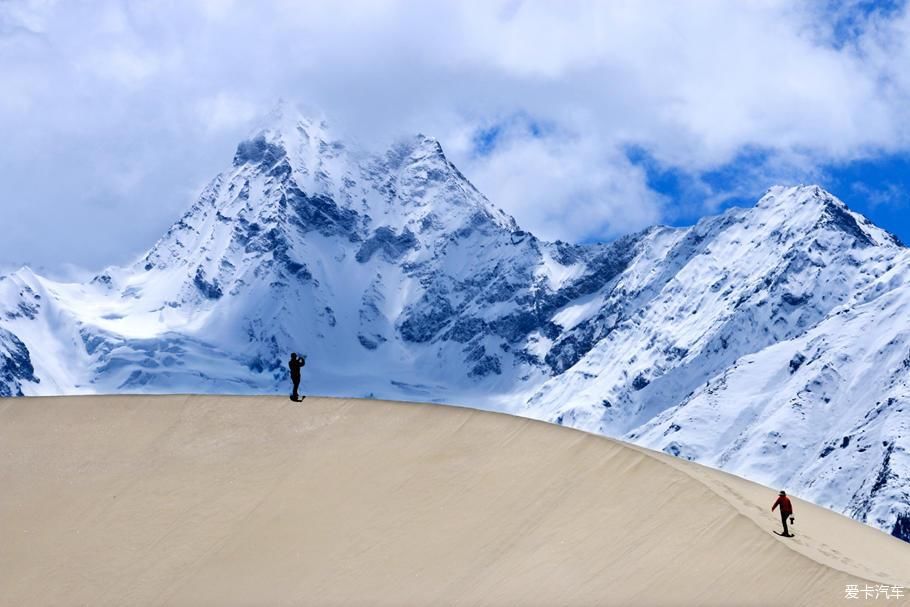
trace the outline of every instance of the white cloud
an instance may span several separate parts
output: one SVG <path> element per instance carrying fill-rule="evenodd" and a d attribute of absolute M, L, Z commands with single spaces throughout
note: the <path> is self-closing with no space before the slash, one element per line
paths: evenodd
<path fill-rule="evenodd" d="M 132 88 L 140 87 L 151 79 L 160 68 L 161 60 L 157 55 L 150 53 L 145 53 L 123 48 L 108 48 L 87 57 L 84 66 L 98 78 L 104 80 L 109 80 L 124 86 Z"/>
<path fill-rule="evenodd" d="M 0 2 L 0 31 L 7 35 L 18 33 L 41 33 L 44 29 L 46 20 L 54 6 L 56 0 L 26 0 L 17 2 Z"/>
<path fill-rule="evenodd" d="M 615 150 L 604 150 L 591 139 L 540 126 L 535 130 L 519 117 L 501 124 L 488 154 L 474 154 L 474 144 L 468 133 L 455 134 L 454 156 L 462 158 L 457 164 L 471 175 L 478 188 L 507 212 L 520 219 L 523 227 L 545 239 L 565 239 L 569 233 L 574 241 L 617 236 L 660 221 L 665 200 L 647 187 L 644 169 L 632 164 L 625 155 Z"/>
<path fill-rule="evenodd" d="M 795 3 L 783 0 L 595 1 L 467 0 L 463 2 L 400 0 L 345 2 L 344 7 L 317 1 L 166 0 L 152 3 L 92 2 L 0 2 L 0 128 L 7 140 L 0 150 L 0 175 L 6 188 L 2 211 L 29 226 L 42 224 L 47 209 L 60 206 L 60 225 L 43 224 L 51 239 L 11 238 L 0 244 L 0 261 L 29 249 L 46 264 L 62 258 L 98 266 L 136 254 L 189 203 L 184 193 L 227 166 L 236 140 L 246 134 L 250 120 L 281 96 L 321 108 L 340 129 L 372 144 L 406 131 L 437 135 L 449 155 L 482 190 L 529 228 L 546 236 L 574 240 L 632 230 L 680 212 L 649 189 L 641 169 L 630 163 L 622 151 L 630 144 L 644 148 L 658 163 L 688 175 L 711 207 L 729 195 L 698 183 L 701 173 L 724 165 L 749 148 L 764 150 L 768 159 L 731 187 L 749 190 L 766 179 L 811 173 L 818 164 L 910 148 L 907 109 L 910 105 L 910 17 L 906 8 L 893 14 L 855 15 L 850 40 L 837 40 L 829 2 Z M 474 132 L 518 114 L 552 127 L 542 138 L 512 128 L 487 155 L 479 157 L 470 148 Z M 79 245 L 87 234 L 108 235 L 116 225 L 123 239 L 89 251 Z"/>
<path fill-rule="evenodd" d="M 235 130 L 239 127 L 248 125 L 256 116 L 259 111 L 257 104 L 241 97 L 225 92 L 220 92 L 212 96 L 200 99 L 197 103 L 197 114 L 199 119 L 209 131 Z"/>
<path fill-rule="evenodd" d="M 229 18 L 236 5 L 235 0 L 199 0 L 199 5 L 202 13 L 208 18 L 216 21 L 220 21 Z"/>

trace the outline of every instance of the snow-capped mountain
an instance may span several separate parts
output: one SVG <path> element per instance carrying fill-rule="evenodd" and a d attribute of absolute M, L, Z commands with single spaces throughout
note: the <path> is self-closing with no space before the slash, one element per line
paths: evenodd
<path fill-rule="evenodd" d="M 744 356 L 689 394 L 683 401 L 650 420 L 628 436 L 640 444 L 704 463 L 771 485 L 799 487 L 800 496 L 888 530 L 907 540 L 910 535 L 910 482 L 910 456 L 907 451 L 910 426 L 910 334 L 907 323 L 910 311 L 910 252 L 904 251 L 896 258 L 871 271 L 874 280 L 864 285 L 826 318 L 802 334 Z"/>
<path fill-rule="evenodd" d="M 731 210 L 689 228 L 658 227 L 606 244 L 581 246 L 540 241 L 491 204 L 446 157 L 438 141 L 420 135 L 395 143 L 381 154 L 367 153 L 335 138 L 326 124 L 284 109 L 237 148 L 231 167 L 211 181 L 190 210 L 135 264 L 107 269 L 85 284 L 64 284 L 41 278 L 26 268 L 0 279 L 0 395 L 100 392 L 284 392 L 287 354 L 293 350 L 307 354 L 304 384 L 309 392 L 473 403 L 617 436 L 783 487 L 910 540 L 910 476 L 906 372 L 910 369 L 906 319 L 908 252 L 897 240 L 818 187 L 772 188 L 754 208 Z"/>

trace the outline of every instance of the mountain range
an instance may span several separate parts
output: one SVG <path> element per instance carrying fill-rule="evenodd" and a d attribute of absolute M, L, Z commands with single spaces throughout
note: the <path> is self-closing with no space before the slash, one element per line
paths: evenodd
<path fill-rule="evenodd" d="M 305 392 L 472 404 L 614 436 L 778 487 L 910 540 L 910 249 L 818 186 L 773 187 L 751 208 L 733 208 L 685 228 L 657 226 L 607 243 L 583 245 L 541 241 L 488 201 L 448 159 L 438 141 L 423 134 L 397 141 L 378 154 L 337 139 L 325 123 L 283 108 L 237 147 L 231 166 L 211 181 L 188 211 L 144 254 L 128 266 L 107 268 L 83 284 L 52 281 L 24 268 L 0 278 L 0 396 L 140 392 L 277 393 L 288 390 L 286 359 L 291 350 L 306 354 Z"/>

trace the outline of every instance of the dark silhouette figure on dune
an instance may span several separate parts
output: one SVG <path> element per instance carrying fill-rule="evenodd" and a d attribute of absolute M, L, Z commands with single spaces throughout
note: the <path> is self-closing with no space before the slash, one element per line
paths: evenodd
<path fill-rule="evenodd" d="M 291 353 L 289 362 L 288 364 L 293 385 L 293 390 L 290 397 L 292 401 L 299 402 L 302 400 L 298 394 L 300 381 L 301 381 L 301 369 L 305 364 L 305 357 L 300 357 L 295 353 Z"/>

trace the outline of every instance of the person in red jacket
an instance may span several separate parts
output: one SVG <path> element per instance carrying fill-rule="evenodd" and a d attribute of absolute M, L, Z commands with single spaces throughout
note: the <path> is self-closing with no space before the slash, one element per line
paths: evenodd
<path fill-rule="evenodd" d="M 787 496 L 785 491 L 781 490 L 779 496 L 772 506 L 771 511 L 773 512 L 776 508 L 780 507 L 780 512 L 783 529 L 783 536 L 788 537 L 793 537 L 789 532 L 787 519 L 792 518 L 793 510 L 791 502 Z"/>

